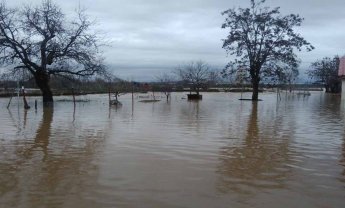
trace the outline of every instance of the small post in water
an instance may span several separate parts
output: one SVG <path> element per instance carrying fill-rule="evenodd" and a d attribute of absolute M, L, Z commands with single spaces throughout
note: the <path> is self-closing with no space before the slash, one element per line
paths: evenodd
<path fill-rule="evenodd" d="M 22 88 L 23 97 L 24 105 L 24 109 L 27 109 L 25 110 L 30 109 L 30 106 L 28 104 L 26 99 L 24 85 Z"/>
<path fill-rule="evenodd" d="M 72 88 L 72 94 L 73 98 L 74 108 L 76 106 L 76 102 L 75 97 L 74 88 Z"/>
<path fill-rule="evenodd" d="M 7 106 L 7 110 L 9 108 L 12 100 L 13 95 L 11 95 L 9 102 Z"/>
<path fill-rule="evenodd" d="M 132 105 L 134 102 L 134 82 L 132 82 Z"/>
<path fill-rule="evenodd" d="M 109 106 L 110 104 L 111 106 L 111 88 L 109 86 L 108 91 Z"/>

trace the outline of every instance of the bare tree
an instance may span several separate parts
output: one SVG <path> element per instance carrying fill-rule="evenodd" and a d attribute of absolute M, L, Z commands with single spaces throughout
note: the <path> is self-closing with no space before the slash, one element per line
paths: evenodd
<path fill-rule="evenodd" d="M 198 97 L 200 93 L 200 89 L 202 89 L 202 87 L 206 86 L 209 80 L 210 74 L 210 67 L 205 62 L 201 61 L 196 61 L 198 62 L 192 62 L 189 64 L 183 66 L 179 66 L 176 70 L 176 72 L 180 79 L 189 85 L 190 85 L 191 91 L 195 91 Z"/>
<path fill-rule="evenodd" d="M 116 105 L 121 104 L 118 99 L 119 99 L 120 96 L 126 94 L 130 92 L 132 88 L 132 83 L 129 81 L 123 80 L 118 77 L 112 73 L 108 70 L 101 74 L 101 76 L 106 82 L 108 88 L 109 94 L 109 96 L 113 95 L 115 99 L 116 100 L 110 100 L 110 104 L 114 104 Z M 110 97 L 109 97 L 110 99 L 112 98 Z"/>
<path fill-rule="evenodd" d="M 296 81 L 299 75 L 299 72 L 297 67 L 286 66 L 281 69 L 282 73 L 281 72 L 282 76 L 280 79 L 280 81 L 288 86 L 289 92 L 292 92 L 292 86 Z"/>
<path fill-rule="evenodd" d="M 158 82 L 158 83 L 160 86 L 160 90 L 165 94 L 167 101 L 168 101 L 171 95 L 174 80 L 175 80 L 173 76 L 166 73 L 164 73 L 160 75 L 156 78 Z"/>
<path fill-rule="evenodd" d="M 230 74 L 244 68 L 249 72 L 253 89 L 252 100 L 258 100 L 259 84 L 262 78 L 273 73 L 264 73 L 276 68 L 271 65 L 284 65 L 295 66 L 298 61 L 297 57 L 294 53 L 295 49 L 300 50 L 305 47 L 309 51 L 315 48 L 293 29 L 300 26 L 304 19 L 298 15 L 292 14 L 285 16 L 280 15 L 279 7 L 271 9 L 262 5 L 266 0 L 250 0 L 250 8 L 228 9 L 221 14 L 226 15 L 225 23 L 221 27 L 225 29 L 229 29 L 229 34 L 224 40 L 223 47 L 229 54 L 238 57 L 233 61 L 229 62 L 225 70 L 225 74 Z"/>
<path fill-rule="evenodd" d="M 30 72 L 34 77 L 37 85 L 40 89 L 42 93 L 44 103 L 53 102 L 53 95 L 49 84 L 50 78 L 54 75 L 65 76 L 69 75 L 78 76 L 91 76 L 100 71 L 104 70 L 98 44 L 98 36 L 94 33 L 90 32 L 90 27 L 94 24 L 86 16 L 84 10 L 77 10 L 76 18 L 69 22 L 59 7 L 50 0 L 43 0 L 42 4 L 36 7 L 26 6 L 22 8 L 8 8 L 3 1 L 0 5 L 0 61 L 8 67 L 14 67 L 14 71 L 24 69 Z"/>
<path fill-rule="evenodd" d="M 115 82 L 113 86 L 114 86 L 114 90 L 113 94 L 115 98 L 116 102 L 118 102 L 118 98 L 121 96 L 131 92 L 132 88 L 132 83 L 128 81 L 123 80 L 119 80 Z"/>

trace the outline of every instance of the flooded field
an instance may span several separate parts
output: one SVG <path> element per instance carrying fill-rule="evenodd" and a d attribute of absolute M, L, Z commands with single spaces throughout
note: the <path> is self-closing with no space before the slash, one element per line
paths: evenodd
<path fill-rule="evenodd" d="M 132 107 L 130 94 L 120 98 L 124 105 L 120 108 L 108 107 L 107 95 L 91 95 L 79 97 L 90 102 L 78 102 L 74 111 L 73 102 L 59 101 L 70 97 L 56 97 L 54 108 L 44 110 L 40 104 L 37 110 L 24 111 L 21 101 L 19 109 L 15 98 L 9 110 L 5 109 L 9 99 L 0 98 L 0 207 L 27 207 L 34 208 L 57 207 L 126 207 L 206 207 L 241 207 L 318 207 L 323 208 L 336 207 L 345 208 L 345 123 L 344 116 L 345 108 L 338 96 L 325 95 L 321 92 L 312 92 L 310 97 L 287 96 L 282 95 L 282 101 L 278 102 L 274 93 L 260 95 L 262 102 L 255 103 L 238 101 L 240 94 L 212 93 L 203 93 L 203 100 L 199 102 L 189 102 L 183 98 L 184 94 L 174 93 L 170 102 L 162 101 L 154 103 L 140 103 L 138 98 Z M 29 104 L 33 107 L 35 98 L 29 97 Z"/>

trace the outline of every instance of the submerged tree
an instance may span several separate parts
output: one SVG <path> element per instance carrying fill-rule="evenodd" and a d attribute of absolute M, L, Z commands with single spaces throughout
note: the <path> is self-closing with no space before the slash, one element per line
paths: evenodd
<path fill-rule="evenodd" d="M 291 64 L 285 64 L 279 65 L 275 64 L 271 66 L 269 64 L 267 68 L 270 70 L 263 69 L 263 71 L 264 77 L 268 78 L 265 80 L 269 80 L 271 81 L 276 85 L 281 86 L 286 85 L 291 93 L 292 89 L 292 85 L 296 80 L 299 74 L 298 67 L 299 67 L 299 63 L 295 63 Z"/>
<path fill-rule="evenodd" d="M 209 80 L 210 72 L 210 67 L 205 62 L 201 61 L 196 61 L 198 62 L 192 62 L 189 64 L 182 66 L 178 67 L 176 70 L 177 76 L 184 82 L 190 86 L 191 91 L 195 91 L 198 96 L 199 96 L 200 90 L 205 86 L 206 86 Z"/>
<path fill-rule="evenodd" d="M 173 87 L 174 78 L 173 76 L 166 73 L 164 73 L 160 75 L 156 78 L 157 80 L 159 85 L 160 85 L 159 89 L 165 94 L 167 101 L 168 101 L 171 95 L 171 94 Z"/>
<path fill-rule="evenodd" d="M 327 93 L 340 93 L 341 91 L 341 80 L 339 76 L 338 77 L 338 72 L 340 60 L 338 56 L 335 56 L 333 59 L 326 57 L 321 60 L 316 61 L 311 64 L 311 69 L 307 72 L 309 76 L 310 77 L 323 84 Z"/>
<path fill-rule="evenodd" d="M 117 105 L 121 104 L 118 99 L 119 99 L 120 96 L 125 94 L 131 91 L 132 87 L 132 86 L 131 82 L 127 81 L 121 79 L 115 75 L 109 70 L 103 72 L 99 78 L 99 83 L 104 82 L 106 86 L 108 89 L 109 96 L 109 100 L 111 105 Z M 112 100 L 111 96 L 112 94 L 115 99 L 116 100 Z"/>
<path fill-rule="evenodd" d="M 53 102 L 53 95 L 49 83 L 51 77 L 55 75 L 66 76 L 90 76 L 103 70 L 102 59 L 100 55 L 97 35 L 89 30 L 93 23 L 88 19 L 83 10 L 77 11 L 76 18 L 69 22 L 59 7 L 50 0 L 44 0 L 41 5 L 36 7 L 26 6 L 22 8 L 8 8 L 4 2 L 0 4 L 0 61 L 8 67 L 14 67 L 14 71 L 21 69 L 29 71 L 34 77 L 37 85 L 40 89 L 42 93 L 44 103 Z"/>
<path fill-rule="evenodd" d="M 289 91 L 292 92 L 292 87 L 295 82 L 296 84 L 296 81 L 299 75 L 299 72 L 297 68 L 293 67 L 288 67 L 284 72 L 285 77 L 284 75 L 285 80 L 284 80 L 285 82 L 288 86 Z"/>
<path fill-rule="evenodd" d="M 258 100 L 259 83 L 263 77 L 268 76 L 273 73 L 266 73 L 276 69 L 276 66 L 289 65 L 295 66 L 298 61 L 293 49 L 301 50 L 304 46 L 309 51 L 315 48 L 309 43 L 299 34 L 294 31 L 294 27 L 301 26 L 303 19 L 298 15 L 292 14 L 285 16 L 280 15 L 279 7 L 272 9 L 263 6 L 264 0 L 252 0 L 249 8 L 228 9 L 221 14 L 226 15 L 225 23 L 221 27 L 230 31 L 226 39 L 223 40 L 223 48 L 227 51 L 229 55 L 233 55 L 237 57 L 234 61 L 230 61 L 224 70 L 224 74 L 228 75 L 234 73 L 238 70 L 245 69 L 249 72 L 253 89 L 252 100 Z"/>
<path fill-rule="evenodd" d="M 116 103 L 119 103 L 118 98 L 119 100 L 119 97 L 128 93 L 131 92 L 132 84 L 133 83 L 123 80 L 119 80 L 113 84 L 113 90 L 114 88 L 113 95 L 115 99 Z"/>

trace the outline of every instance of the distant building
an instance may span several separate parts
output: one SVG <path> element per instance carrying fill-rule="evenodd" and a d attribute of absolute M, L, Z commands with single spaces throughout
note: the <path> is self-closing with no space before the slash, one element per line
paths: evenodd
<path fill-rule="evenodd" d="M 340 58 L 339 69 L 338 74 L 342 79 L 342 94 L 341 96 L 344 101 L 345 99 L 345 56 L 344 56 Z"/>

